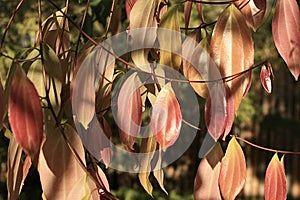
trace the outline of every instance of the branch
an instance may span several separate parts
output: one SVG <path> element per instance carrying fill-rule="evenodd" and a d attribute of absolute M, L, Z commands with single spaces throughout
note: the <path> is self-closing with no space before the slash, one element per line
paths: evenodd
<path fill-rule="evenodd" d="M 295 155 L 300 155 L 300 152 L 298 151 L 289 151 L 274 149 L 269 148 L 258 145 L 246 140 L 247 139 L 244 139 L 238 136 L 234 135 L 230 135 L 232 138 L 233 136 L 237 139 L 243 142 L 244 142 L 249 145 L 262 150 L 276 153 L 288 154 Z"/>

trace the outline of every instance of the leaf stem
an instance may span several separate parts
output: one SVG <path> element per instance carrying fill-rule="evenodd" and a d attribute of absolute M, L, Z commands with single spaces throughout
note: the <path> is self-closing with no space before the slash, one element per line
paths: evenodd
<path fill-rule="evenodd" d="M 247 140 L 236 135 L 231 135 L 229 136 L 234 137 L 239 140 L 249 145 L 262 150 L 272 152 L 286 154 L 296 155 L 300 155 L 300 152 L 298 151 L 289 151 L 274 149 L 269 148 L 258 145 L 251 142 Z"/>
<path fill-rule="evenodd" d="M 213 5 L 217 5 L 228 4 L 233 3 L 238 0 L 223 1 L 211 1 L 213 2 L 208 1 L 196 0 L 187 0 L 184 2 L 188 1 L 196 3 L 208 4 Z"/>

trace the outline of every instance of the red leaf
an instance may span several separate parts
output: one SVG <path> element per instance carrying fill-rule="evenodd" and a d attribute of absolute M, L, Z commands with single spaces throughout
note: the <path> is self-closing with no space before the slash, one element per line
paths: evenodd
<path fill-rule="evenodd" d="M 202 8 L 202 4 L 197 2 L 196 1 L 196 5 L 199 17 L 201 21 L 201 22 L 205 23 L 205 21 L 203 15 Z"/>
<path fill-rule="evenodd" d="M 190 19 L 190 18 L 192 7 L 193 2 L 191 1 L 186 1 L 184 4 L 184 13 L 185 29 L 185 34 L 189 33 L 188 32 L 188 30 Z"/>
<path fill-rule="evenodd" d="M 264 65 L 262 66 L 260 74 L 260 79 L 263 86 L 267 93 L 271 93 L 272 89 L 271 75 L 272 76 L 273 76 L 273 72 L 270 64 L 268 63 L 267 67 L 266 65 Z"/>
<path fill-rule="evenodd" d="M 206 157 L 202 159 L 199 165 L 197 173 L 195 178 L 194 185 L 194 199 L 197 200 L 209 200 L 213 199 L 215 200 L 222 199 L 218 183 L 219 176 L 220 172 L 221 160 L 224 155 L 221 147 L 219 143 L 217 143 Z"/>
<path fill-rule="evenodd" d="M 248 26 L 252 28 L 255 32 L 261 24 L 263 20 L 265 14 L 266 8 L 266 0 L 237 0 L 239 1 L 235 1 L 235 6 L 236 4 L 244 15 L 246 19 Z"/>
<path fill-rule="evenodd" d="M 161 146 L 163 151 L 170 146 L 175 143 L 179 135 L 181 127 L 182 117 L 180 106 L 178 102 L 174 92 L 171 86 L 171 83 L 167 83 L 162 89 L 159 93 L 153 106 L 153 108 L 150 122 L 151 126 L 152 132 L 156 140 Z"/>
<path fill-rule="evenodd" d="M 246 177 L 246 163 L 244 155 L 242 150 L 239 144 L 235 138 L 234 136 L 230 141 L 227 148 L 225 155 L 221 162 L 221 170 L 219 178 L 219 184 L 222 196 L 225 200 L 230 200 L 235 198 L 240 192 L 243 188 L 245 183 Z"/>
<path fill-rule="evenodd" d="M 17 141 L 22 148 L 33 160 L 38 158 L 39 151 L 43 136 L 43 116 L 42 109 L 39 97 L 37 92 L 33 84 L 27 77 L 25 73 L 22 68 L 17 68 L 12 82 L 9 99 L 9 106 L 8 110 L 9 114 L 9 121 L 14 135 Z"/>
<path fill-rule="evenodd" d="M 287 189 L 285 172 L 284 168 L 283 157 L 282 157 L 280 162 L 277 153 L 275 153 L 275 154 L 271 160 L 266 171 L 265 182 L 264 190 L 265 194 L 265 199 L 268 200 L 272 200 L 276 199 L 279 200 L 283 200 L 287 199 Z"/>
<path fill-rule="evenodd" d="M 222 77 L 229 77 L 242 72 L 248 69 L 253 66 L 254 60 L 254 47 L 253 42 L 250 31 L 247 25 L 244 17 L 234 4 L 232 4 L 226 8 L 220 16 L 214 28 L 212 37 L 211 41 L 210 52 L 212 57 L 219 68 L 221 73 Z M 246 73 L 241 75 L 240 75 L 234 79 L 227 82 L 228 85 L 231 90 L 233 97 L 234 95 L 235 113 L 238 109 L 244 94 L 248 87 L 249 78 L 250 74 Z"/>
<path fill-rule="evenodd" d="M 137 0 L 126 0 L 125 5 L 127 19 L 130 20 L 130 13 L 132 8 L 136 1 Z"/>
<path fill-rule="evenodd" d="M 142 122 L 142 101 L 139 87 L 140 79 L 138 78 L 136 73 L 133 73 L 124 83 L 120 91 L 118 98 L 118 109 L 117 113 L 119 130 L 120 137 L 122 141 L 126 146 L 133 150 L 133 146 L 140 131 L 140 127 Z"/>
<path fill-rule="evenodd" d="M 300 64 L 299 60 L 300 50 L 300 14 L 299 7 L 296 0 L 278 0 L 276 6 L 274 15 L 272 23 L 272 32 L 275 44 L 276 47 L 279 53 L 286 63 L 290 71 L 293 75 L 297 81 L 300 71 Z"/>
<path fill-rule="evenodd" d="M 4 105 L 5 107 L 4 102 L 4 92 L 3 87 L 1 82 L 1 78 L 0 80 L 0 131 L 3 127 L 3 123 L 4 109 Z"/>
<path fill-rule="evenodd" d="M 205 120 L 208 131 L 211 136 L 216 140 L 221 136 L 223 135 L 224 140 L 229 133 L 233 124 L 234 120 L 234 116 L 235 112 L 234 111 L 235 107 L 234 102 L 234 98 L 231 92 L 231 91 L 227 85 L 223 86 L 223 84 L 217 84 L 213 86 L 212 86 L 210 91 L 210 95 L 207 100 L 206 102 L 205 109 Z"/>

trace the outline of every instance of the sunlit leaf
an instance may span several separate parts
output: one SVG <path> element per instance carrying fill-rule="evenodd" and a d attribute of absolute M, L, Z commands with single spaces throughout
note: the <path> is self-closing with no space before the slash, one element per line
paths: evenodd
<path fill-rule="evenodd" d="M 157 152 L 157 158 L 158 156 L 156 166 L 154 167 L 153 174 L 159 185 L 162 190 L 168 195 L 168 193 L 165 188 L 164 185 L 164 172 L 162 168 L 162 151 L 160 146 Z"/>
<path fill-rule="evenodd" d="M 16 140 L 25 152 L 28 155 L 36 162 L 40 150 L 40 146 L 42 141 L 43 135 L 43 116 L 41 104 L 38 94 L 33 84 L 27 77 L 23 69 L 19 67 L 17 68 L 12 82 L 10 94 L 9 99 L 9 105 L 8 109 L 9 117 L 9 121 L 14 135 Z"/>
<path fill-rule="evenodd" d="M 23 166 L 21 158 L 22 154 L 22 150 L 20 146 L 18 144 L 15 138 L 16 137 L 11 137 L 9 144 L 7 158 L 7 183 L 8 199 L 17 199 L 21 190 L 21 186 L 23 173 Z"/>
<path fill-rule="evenodd" d="M 268 63 L 267 65 L 263 65 L 261 68 L 260 77 L 261 82 L 264 88 L 267 93 L 271 93 L 272 89 L 272 83 L 271 78 L 273 75 L 273 73 L 271 65 Z"/>
<path fill-rule="evenodd" d="M 156 140 L 161 146 L 163 151 L 170 146 L 175 143 L 180 133 L 182 118 L 180 107 L 174 92 L 172 88 L 171 83 L 168 83 L 162 88 L 157 97 L 153 107 L 150 124 L 151 126 L 152 132 Z"/>
<path fill-rule="evenodd" d="M 120 137 L 123 143 L 132 149 L 135 142 L 140 131 L 140 127 L 142 122 L 142 101 L 139 86 L 140 80 L 137 75 L 137 73 L 133 73 L 130 77 L 126 79 L 126 80 L 122 86 L 118 98 L 118 112 L 117 110 L 118 124 Z"/>
<path fill-rule="evenodd" d="M 250 27 L 255 31 L 258 29 L 262 22 L 265 14 L 266 8 L 266 0 L 239 0 L 234 2 L 239 8 L 245 17 L 248 25 Z"/>
<path fill-rule="evenodd" d="M 141 150 L 139 156 L 140 173 L 139 173 L 138 177 L 141 184 L 148 194 L 152 196 L 153 187 L 149 179 L 150 172 L 152 171 L 151 166 L 151 161 L 154 155 L 156 149 L 157 143 L 153 136 L 152 135 L 151 131 L 149 128 L 144 131 L 150 132 L 149 137 L 143 138 L 142 137 L 141 146 Z"/>
<path fill-rule="evenodd" d="M 159 0 L 137 0 L 131 10 L 130 15 L 130 30 L 141 28 L 150 27 L 154 28 L 157 27 L 157 23 L 155 17 L 157 7 L 159 3 Z M 153 45 L 156 39 L 156 35 L 157 35 L 155 30 L 151 31 L 144 29 L 140 29 L 136 32 L 129 31 L 132 38 L 132 43 L 133 49 L 139 49 L 131 52 L 131 57 L 133 61 L 137 67 L 147 71 L 151 71 L 146 65 L 148 62 L 148 57 L 149 49 L 140 49 L 140 47 L 145 47 Z"/>
<path fill-rule="evenodd" d="M 1 82 L 1 78 L 0 81 L 0 131 L 3 127 L 3 119 L 5 107 L 4 98 L 4 90 Z"/>
<path fill-rule="evenodd" d="M 233 75 L 237 74 L 246 70 L 253 66 L 254 60 L 254 51 L 253 42 L 250 31 L 247 25 L 244 17 L 234 4 L 232 4 L 224 10 L 220 16 L 214 28 L 213 33 L 211 40 L 210 53 L 215 62 L 219 68 L 221 73 L 222 77 L 229 77 Z M 238 109 L 240 104 L 248 85 L 249 77 L 251 72 L 247 72 L 232 80 L 227 83 L 234 97 L 235 111 Z"/>
<path fill-rule="evenodd" d="M 275 44 L 276 47 L 279 53 L 286 63 L 290 71 L 296 80 L 298 80 L 300 69 L 299 54 L 300 56 L 300 15 L 299 6 L 296 0 L 292 0 L 288 1 L 284 0 L 277 0 L 276 6 L 274 15 L 272 23 L 272 32 Z"/>
<path fill-rule="evenodd" d="M 283 157 L 282 157 L 280 162 L 277 154 L 276 152 L 270 162 L 266 171 L 265 178 L 264 192 L 266 200 L 272 200 L 274 199 L 283 200 L 287 199 L 287 188 L 286 177 L 284 167 Z"/>
<path fill-rule="evenodd" d="M 173 6 L 163 15 L 161 20 L 160 23 L 160 28 L 162 29 L 159 29 L 157 35 L 160 47 L 160 58 L 159 63 L 162 65 L 168 66 L 173 68 L 177 71 L 180 67 L 181 63 L 181 57 L 178 55 L 181 55 L 182 45 L 181 41 L 180 28 L 178 12 L 178 6 Z M 165 29 L 169 29 L 169 31 L 163 30 Z"/>
<path fill-rule="evenodd" d="M 226 119 L 224 131 L 223 138 L 224 141 L 226 137 L 230 132 L 234 122 L 235 112 L 234 112 L 235 107 L 234 102 L 234 98 L 231 91 L 227 85 L 225 85 L 226 95 Z"/>
<path fill-rule="evenodd" d="M 40 156 L 39 163 L 39 171 L 41 182 L 42 188 L 46 199 L 67 199 L 67 198 L 75 184 L 83 177 L 85 173 L 79 164 L 75 156 L 71 151 L 67 143 L 74 149 L 76 150 L 76 153 L 84 164 L 85 162 L 85 155 L 82 143 L 75 130 L 70 125 L 66 124 L 64 131 L 66 138 L 63 136 L 59 128 L 52 129 L 51 133 L 47 134 L 47 138 L 43 144 Z"/>
<path fill-rule="evenodd" d="M 126 0 L 125 3 L 126 15 L 128 20 L 130 20 L 130 13 L 132 8 L 136 1 L 137 0 Z"/>
<path fill-rule="evenodd" d="M 42 48 L 43 54 L 44 64 L 46 71 L 50 76 L 55 77 L 62 82 L 63 75 L 61 67 L 60 62 L 57 56 L 53 50 L 48 44 L 44 43 L 42 43 Z"/>
<path fill-rule="evenodd" d="M 194 199 L 197 200 L 209 200 L 213 199 L 215 200 L 219 199 L 222 200 L 218 181 L 220 172 L 221 160 L 222 159 L 224 155 L 221 147 L 219 143 L 216 143 L 212 150 L 209 153 L 206 157 L 202 159 L 199 165 L 197 173 L 194 182 Z"/>
<path fill-rule="evenodd" d="M 86 175 L 88 174 L 85 174 L 75 182 L 66 199 L 73 200 L 73 199 L 84 200 L 82 199 L 91 200 L 89 199 L 95 200 L 99 199 L 98 189 L 96 185 L 89 176 Z"/>
<path fill-rule="evenodd" d="M 222 196 L 225 200 L 229 200 L 234 199 L 240 193 L 244 186 L 246 178 L 246 163 L 244 155 L 242 150 L 240 146 L 235 137 L 232 137 L 232 138 L 229 143 L 224 157 L 223 158 L 221 162 L 221 169 L 219 179 L 219 183 L 220 189 Z"/>

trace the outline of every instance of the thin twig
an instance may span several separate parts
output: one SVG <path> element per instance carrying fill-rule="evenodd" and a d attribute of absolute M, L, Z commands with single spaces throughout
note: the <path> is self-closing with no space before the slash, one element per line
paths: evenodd
<path fill-rule="evenodd" d="M 6 35 L 10 26 L 14 19 L 17 12 L 20 8 L 24 1 L 25 0 L 21 0 L 18 4 L 9 20 L 4 31 L 1 41 L 0 46 L 0 50 L 1 50 L 5 40 Z"/>
<path fill-rule="evenodd" d="M 300 152 L 298 151 L 289 151 L 274 149 L 269 148 L 258 145 L 251 142 L 238 136 L 234 135 L 229 135 L 232 137 L 234 137 L 239 140 L 249 145 L 262 150 L 276 153 L 288 154 L 295 155 L 300 155 Z"/>
<path fill-rule="evenodd" d="M 112 3 L 110 13 L 109 15 L 107 24 L 105 33 L 104 37 L 106 40 L 109 31 L 109 27 L 110 29 L 113 14 L 115 5 L 115 0 L 112 0 Z"/>

